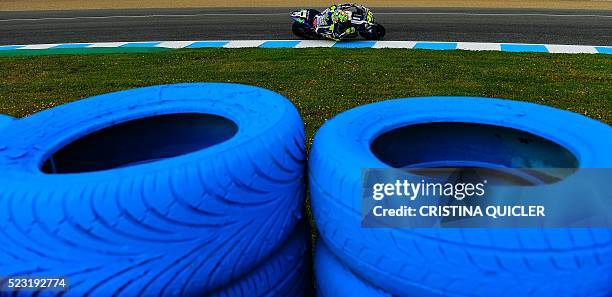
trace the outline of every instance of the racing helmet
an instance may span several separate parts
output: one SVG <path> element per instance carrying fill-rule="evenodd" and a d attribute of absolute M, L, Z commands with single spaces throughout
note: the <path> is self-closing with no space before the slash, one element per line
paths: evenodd
<path fill-rule="evenodd" d="M 341 10 L 336 10 L 332 15 L 332 21 L 335 23 L 342 23 L 349 22 L 351 18 L 351 13 L 347 11 Z"/>

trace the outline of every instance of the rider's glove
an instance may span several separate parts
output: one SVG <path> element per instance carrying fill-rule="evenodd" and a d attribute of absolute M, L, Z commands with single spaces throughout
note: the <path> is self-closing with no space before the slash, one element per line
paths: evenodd
<path fill-rule="evenodd" d="M 333 40 L 337 41 L 341 41 L 341 39 L 347 35 L 354 34 L 356 32 L 356 28 L 352 27 L 348 28 L 347 28 L 343 33 L 338 36 L 333 37 Z"/>

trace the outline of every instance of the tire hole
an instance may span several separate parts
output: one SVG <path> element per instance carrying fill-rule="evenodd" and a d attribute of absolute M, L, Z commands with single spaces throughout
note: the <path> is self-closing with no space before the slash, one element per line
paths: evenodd
<path fill-rule="evenodd" d="M 239 129 L 233 121 L 226 118 L 209 114 L 187 113 L 154 116 L 132 120 L 107 127 L 81 137 L 61 148 L 46 159 L 41 168 L 44 173 L 76 173 L 106 170 L 142 164 L 179 156 L 207 148 L 225 141 L 233 137 Z"/>
<path fill-rule="evenodd" d="M 542 183 L 551 183 L 559 180 L 555 178 L 547 178 L 547 172 L 538 169 L 551 168 L 577 168 L 579 163 L 576 157 L 568 150 L 562 146 L 548 139 L 520 130 L 498 126 L 472 123 L 452 122 L 437 122 L 411 125 L 397 128 L 386 132 L 375 138 L 370 147 L 373 154 L 381 161 L 394 168 L 488 168 L 492 169 L 515 168 L 530 168 L 537 169 L 529 173 Z M 569 175 L 572 171 L 565 170 L 563 176 Z"/>

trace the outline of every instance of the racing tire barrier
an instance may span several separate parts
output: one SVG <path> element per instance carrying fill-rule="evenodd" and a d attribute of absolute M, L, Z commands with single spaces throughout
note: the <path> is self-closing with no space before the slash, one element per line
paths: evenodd
<path fill-rule="evenodd" d="M 259 265 L 285 242 L 302 216 L 304 153 L 303 125 L 296 109 L 286 98 L 269 90 L 237 84 L 196 83 L 147 87 L 102 95 L 46 110 L 7 125 L 0 136 L 0 235 L 0 276 L 36 275 L 69 277 L 69 289 L 64 296 L 128 296 L 205 295 L 239 278 Z"/>
<path fill-rule="evenodd" d="M 353 274 L 346 266 L 337 259 L 335 255 L 330 251 L 322 240 L 318 240 L 316 244 L 315 253 L 314 273 L 316 280 L 316 293 L 317 297 L 349 296 L 356 297 L 391 297 L 391 295 L 379 289 L 372 286 Z"/>
<path fill-rule="evenodd" d="M 363 168 L 420 167 L 458 167 L 456 160 L 467 160 L 482 164 L 492 164 L 509 167 L 558 168 L 612 168 L 612 129 L 607 125 L 574 113 L 529 103 L 495 99 L 456 97 L 431 97 L 393 100 L 358 107 L 343 113 L 328 121 L 316 134 L 309 160 L 309 181 L 313 213 L 320 236 L 342 263 L 359 277 L 395 296 L 476 296 L 610 296 L 612 292 L 612 229 L 429 229 L 361 228 L 361 174 Z M 318 277 L 318 283 L 325 282 Z"/>
<path fill-rule="evenodd" d="M 275 296 L 290 296 L 295 297 L 310 296 L 310 280 L 308 277 L 310 274 L 310 253 L 309 244 L 307 238 L 310 235 L 306 232 L 305 223 L 300 223 L 296 230 L 277 252 L 276 252 L 260 266 L 242 278 L 210 294 L 211 297 L 252 297 Z"/>

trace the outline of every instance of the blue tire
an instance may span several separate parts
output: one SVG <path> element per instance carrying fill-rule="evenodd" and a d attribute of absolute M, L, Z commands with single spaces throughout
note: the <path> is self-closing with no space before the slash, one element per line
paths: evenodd
<path fill-rule="evenodd" d="M 316 289 L 317 297 L 331 297 L 340 296 L 363 297 L 391 297 L 391 295 L 375 287 L 356 276 L 342 263 L 336 257 L 327 247 L 322 240 L 317 240 L 315 251 L 314 272 L 316 280 Z"/>
<path fill-rule="evenodd" d="M 286 240 L 300 219 L 304 195 L 303 174 L 304 164 L 303 125 L 296 109 L 285 97 L 264 89 L 236 84 L 199 83 L 147 87 L 98 96 L 50 109 L 19 120 L 7 126 L 0 138 L 0 225 L 0 276 L 29 275 L 69 277 L 70 289 L 65 296 L 129 296 L 204 295 L 243 275 L 263 261 Z"/>
<path fill-rule="evenodd" d="M 305 232 L 304 224 L 300 224 L 297 229 L 285 243 L 258 267 L 242 278 L 210 294 L 210 297 L 269 297 L 282 296 L 293 297 L 310 296 L 310 287 L 311 285 L 309 276 L 311 271 L 310 266 L 310 244 L 307 236 L 311 236 Z"/>
<path fill-rule="evenodd" d="M 361 228 L 360 188 L 362 168 L 384 168 L 414 166 L 468 166 L 472 163 L 509 167 L 598 168 L 612 168 L 612 127 L 574 113 L 528 103 L 495 99 L 452 97 L 432 97 L 394 100 L 362 106 L 343 113 L 328 122 L 318 131 L 313 144 L 309 164 L 309 179 L 313 213 L 320 235 L 333 253 L 358 276 L 396 296 L 465 296 L 475 297 L 498 296 L 610 296 L 612 292 L 612 229 L 425 229 Z"/>
<path fill-rule="evenodd" d="M 15 120 L 14 118 L 6 115 L 0 114 L 0 130 L 4 128 L 3 127 L 7 126 L 7 125 Z"/>

